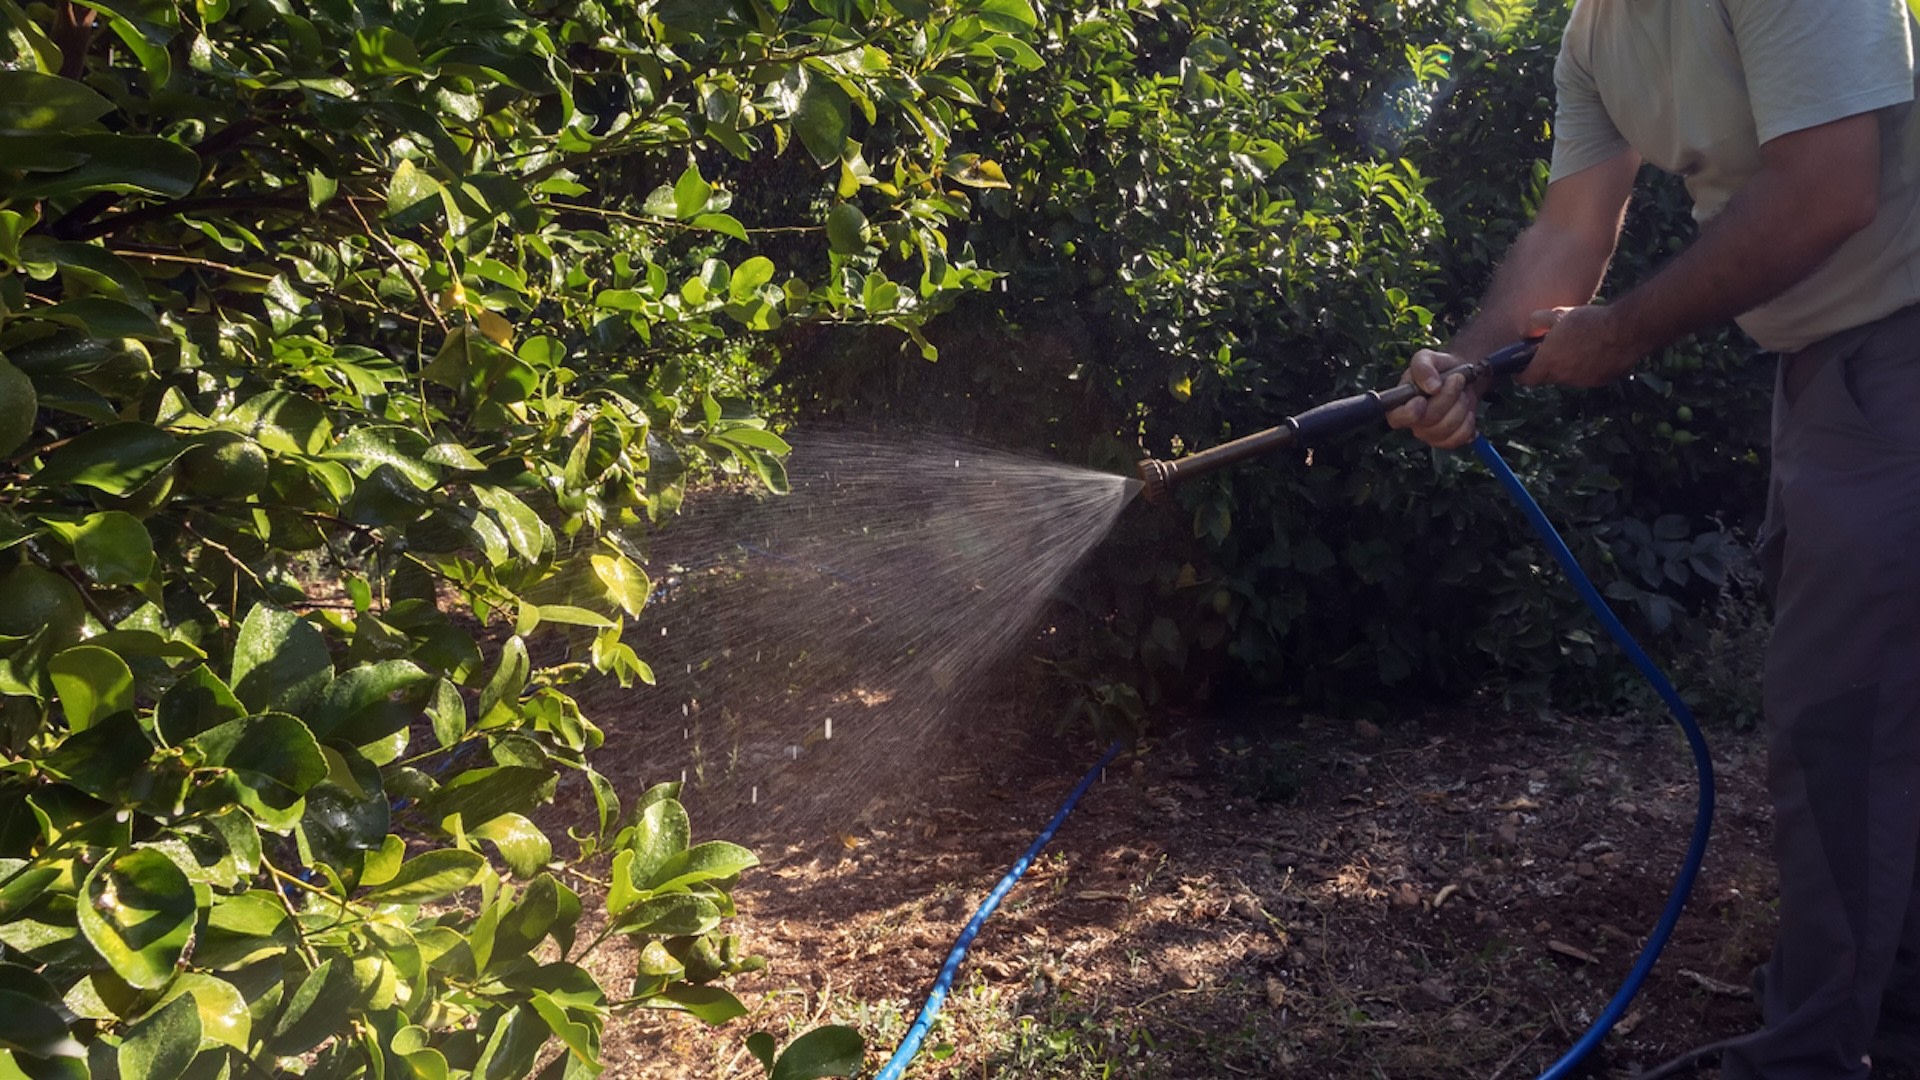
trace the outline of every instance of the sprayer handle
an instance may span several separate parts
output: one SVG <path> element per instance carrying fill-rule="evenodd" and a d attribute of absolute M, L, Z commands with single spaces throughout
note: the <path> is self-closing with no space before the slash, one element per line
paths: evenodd
<path fill-rule="evenodd" d="M 1528 366 L 1537 352 L 1541 338 L 1530 338 L 1504 347 L 1490 354 L 1478 363 L 1468 365 L 1466 369 L 1467 381 L 1472 382 L 1489 375 L 1508 376 L 1518 374 Z"/>

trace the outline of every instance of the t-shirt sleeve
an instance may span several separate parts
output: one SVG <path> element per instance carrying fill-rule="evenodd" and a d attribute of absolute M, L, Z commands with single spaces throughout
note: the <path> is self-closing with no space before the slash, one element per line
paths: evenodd
<path fill-rule="evenodd" d="M 1758 139 L 1762 144 L 1789 133 L 1913 100 L 1915 71 L 1908 0 L 1728 0 L 1726 5 L 1747 83 Z"/>
<path fill-rule="evenodd" d="M 1571 25 L 1555 62 L 1556 107 L 1552 130 L 1550 181 L 1563 179 L 1609 160 L 1629 148 L 1628 144 L 1617 128 L 1602 99 L 1591 71 L 1578 55 L 1583 37 Z"/>

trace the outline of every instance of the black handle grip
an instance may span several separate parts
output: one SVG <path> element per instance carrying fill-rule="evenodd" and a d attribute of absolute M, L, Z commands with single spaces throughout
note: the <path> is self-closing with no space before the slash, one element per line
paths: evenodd
<path fill-rule="evenodd" d="M 1338 434 L 1376 421 L 1391 408 L 1378 392 L 1368 392 L 1316 406 L 1287 420 L 1285 425 L 1294 431 L 1296 445 L 1310 445 L 1329 435 Z"/>
<path fill-rule="evenodd" d="M 1541 340 L 1534 338 L 1508 345 L 1487 356 L 1475 366 L 1480 369 L 1474 377 L 1487 374 L 1510 376 L 1525 370 L 1536 354 Z"/>

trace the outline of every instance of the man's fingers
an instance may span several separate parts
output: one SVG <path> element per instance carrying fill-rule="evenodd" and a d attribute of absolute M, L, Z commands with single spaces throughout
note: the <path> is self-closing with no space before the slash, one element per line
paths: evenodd
<path fill-rule="evenodd" d="M 1476 431 L 1476 411 L 1470 407 L 1463 407 L 1455 414 L 1450 414 L 1447 419 L 1449 423 L 1443 428 L 1437 429 L 1426 441 L 1437 448 L 1446 449 L 1455 449 L 1471 441 Z"/>
<path fill-rule="evenodd" d="M 1424 424 L 1428 403 L 1426 398 L 1417 396 L 1408 402 L 1388 412 L 1385 418 L 1391 427 L 1397 429 L 1419 428 Z"/>

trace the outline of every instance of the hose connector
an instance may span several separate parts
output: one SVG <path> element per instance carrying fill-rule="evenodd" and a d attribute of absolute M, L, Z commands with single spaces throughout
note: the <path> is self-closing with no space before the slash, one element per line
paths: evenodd
<path fill-rule="evenodd" d="M 1168 499 L 1174 476 L 1174 468 L 1170 462 L 1154 459 L 1143 459 L 1137 466 L 1138 476 L 1143 485 L 1141 495 L 1146 502 L 1157 504 L 1163 503 Z"/>

